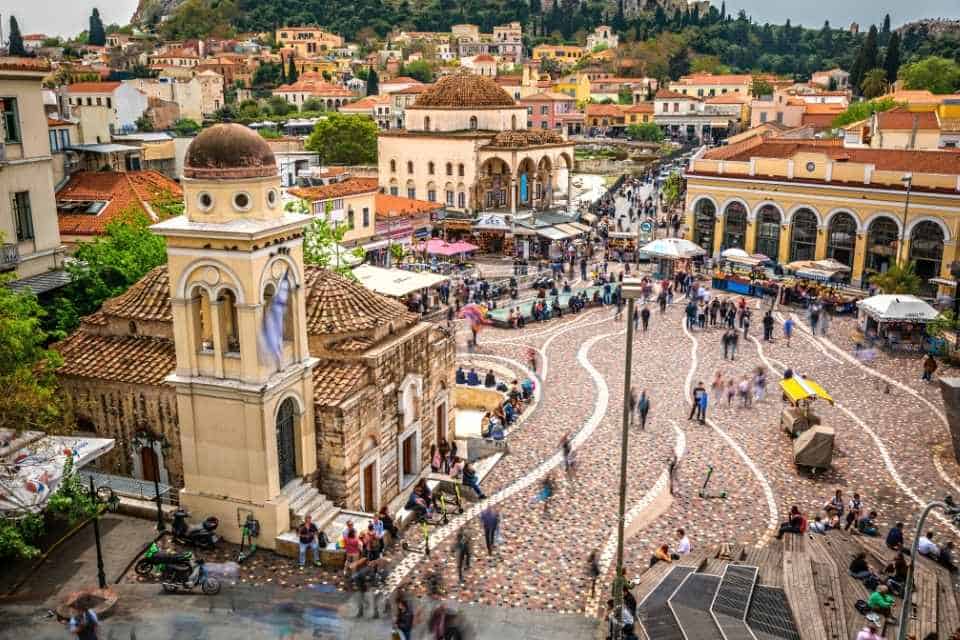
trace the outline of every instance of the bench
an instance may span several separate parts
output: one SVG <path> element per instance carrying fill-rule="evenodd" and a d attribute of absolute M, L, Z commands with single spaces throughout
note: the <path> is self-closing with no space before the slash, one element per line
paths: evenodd
<path fill-rule="evenodd" d="M 926 638 L 928 634 L 937 632 L 938 608 L 938 583 L 936 574 L 928 568 L 922 566 L 918 563 L 914 568 L 914 588 L 912 594 L 912 603 L 905 602 L 901 605 L 909 607 L 908 614 L 908 633 L 919 639 Z M 952 633 L 956 629 L 951 629 L 945 633 Z"/>
<path fill-rule="evenodd" d="M 786 544 L 783 554 L 783 574 L 784 592 L 790 605 L 798 628 L 804 631 L 804 640 L 830 640 L 821 616 L 821 611 L 818 595 L 810 586 L 814 581 L 810 562 L 803 544 Z"/>
<path fill-rule="evenodd" d="M 759 549 L 754 548 L 747 551 L 743 563 L 758 567 L 758 583 L 766 586 L 779 587 L 783 586 L 782 573 L 782 542 L 777 540 L 772 540 L 765 546 Z"/>
<path fill-rule="evenodd" d="M 847 637 L 852 638 L 862 629 L 865 623 L 865 618 L 855 607 L 857 600 L 867 600 L 870 595 L 863 583 L 859 580 L 849 575 L 848 567 L 854 555 L 860 548 L 847 535 L 831 533 L 818 539 L 826 553 L 836 566 L 841 589 L 841 600 L 843 612 L 847 627 Z"/>
<path fill-rule="evenodd" d="M 808 541 L 808 550 L 813 580 L 813 586 L 820 604 L 821 615 L 826 633 L 828 638 L 839 640 L 847 636 L 847 626 L 844 611 L 844 605 L 840 579 L 840 570 L 829 554 L 823 549 L 819 535 L 811 535 Z"/>

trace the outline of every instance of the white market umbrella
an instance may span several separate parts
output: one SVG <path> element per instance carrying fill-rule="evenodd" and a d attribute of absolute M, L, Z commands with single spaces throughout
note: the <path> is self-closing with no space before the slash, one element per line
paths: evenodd
<path fill-rule="evenodd" d="M 639 249 L 649 255 L 667 259 L 688 259 L 700 255 L 704 255 L 706 252 L 702 247 L 686 239 L 674 238 L 663 238 L 652 241 Z"/>
<path fill-rule="evenodd" d="M 885 294 L 875 296 L 862 300 L 858 304 L 867 314 L 879 321 L 932 321 L 938 317 L 939 312 L 923 300 L 914 296 L 906 294 Z"/>
<path fill-rule="evenodd" d="M 730 248 L 725 250 L 721 253 L 721 257 L 726 258 L 746 258 L 750 256 L 745 250 L 738 248 Z"/>

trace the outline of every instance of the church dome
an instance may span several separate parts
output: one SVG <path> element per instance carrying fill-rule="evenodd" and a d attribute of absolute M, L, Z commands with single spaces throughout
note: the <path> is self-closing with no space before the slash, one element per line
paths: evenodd
<path fill-rule="evenodd" d="M 192 141 L 187 150 L 183 175 L 188 178 L 203 179 L 238 179 L 276 176 L 278 172 L 274 155 L 268 144 L 258 133 L 241 124 L 230 123 L 215 125 L 203 131 Z"/>
<path fill-rule="evenodd" d="M 419 108 L 490 108 L 517 107 L 514 99 L 492 79 L 479 75 L 460 73 L 446 76 L 437 81 L 431 88 L 420 95 L 413 106 Z"/>

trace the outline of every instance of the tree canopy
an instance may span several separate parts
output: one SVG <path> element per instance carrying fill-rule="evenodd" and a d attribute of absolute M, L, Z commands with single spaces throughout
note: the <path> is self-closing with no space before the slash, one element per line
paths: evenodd
<path fill-rule="evenodd" d="M 377 159 L 377 124 L 367 116 L 332 113 L 329 116 L 317 122 L 305 145 L 307 149 L 318 153 L 323 164 L 335 164 L 358 165 L 375 163 Z"/>
<path fill-rule="evenodd" d="M 838 116 L 832 123 L 833 127 L 838 128 L 869 118 L 873 113 L 887 111 L 895 107 L 899 104 L 891 98 L 881 98 L 873 100 L 857 102 L 851 103 L 847 109 Z"/>
<path fill-rule="evenodd" d="M 89 44 L 99 46 L 105 46 L 106 42 L 106 34 L 104 26 L 97 8 L 94 8 L 89 19 L 88 40 Z"/>
<path fill-rule="evenodd" d="M 926 89 L 935 94 L 949 94 L 960 90 L 960 64 L 955 60 L 935 56 L 931 56 L 901 67 L 899 75 L 905 89 Z"/>
<path fill-rule="evenodd" d="M 14 56 L 27 56 L 17 19 L 12 14 L 9 19 L 8 50 L 9 55 Z"/>
<path fill-rule="evenodd" d="M 636 124 L 627 126 L 626 131 L 627 135 L 633 140 L 649 142 L 660 142 L 664 139 L 664 135 L 660 126 L 652 122 Z"/>

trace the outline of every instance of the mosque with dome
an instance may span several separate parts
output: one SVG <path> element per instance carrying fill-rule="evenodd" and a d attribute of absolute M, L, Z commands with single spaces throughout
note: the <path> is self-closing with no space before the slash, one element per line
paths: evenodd
<path fill-rule="evenodd" d="M 261 524 L 260 547 L 273 548 L 308 513 L 322 526 L 343 509 L 372 513 L 396 498 L 427 468 L 430 445 L 453 437 L 454 341 L 448 333 L 408 312 L 405 306 L 330 271 L 304 264 L 302 243 L 309 217 L 285 212 L 279 201 L 280 180 L 272 151 L 258 134 L 238 124 L 219 124 L 201 132 L 187 150 L 183 183 L 186 213 L 153 226 L 167 241 L 168 261 L 84 320 L 78 330 L 55 346 L 64 361 L 57 374 L 81 429 L 115 439 L 115 449 L 98 462 L 98 472 L 167 485 L 194 517 L 217 516 L 226 540 L 240 542 L 239 523 L 252 514 Z"/>
<path fill-rule="evenodd" d="M 571 199 L 574 144 L 555 131 L 527 128 L 528 118 L 527 108 L 519 104 L 491 78 L 472 74 L 454 74 L 443 77 L 406 109 L 404 129 L 380 131 L 378 143 L 380 189 L 391 194 L 440 202 L 449 210 L 472 214 L 495 213 L 521 215 L 567 206 Z"/>

